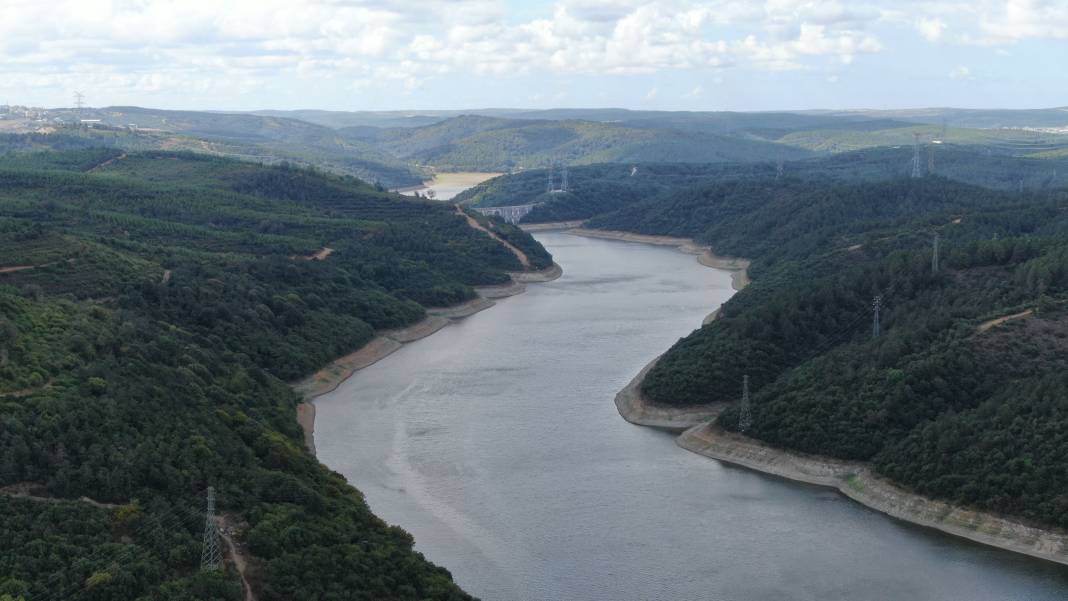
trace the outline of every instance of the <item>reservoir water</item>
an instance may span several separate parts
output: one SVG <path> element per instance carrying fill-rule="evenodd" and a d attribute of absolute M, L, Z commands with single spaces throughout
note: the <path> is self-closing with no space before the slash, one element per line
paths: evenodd
<path fill-rule="evenodd" d="M 500 173 L 474 172 L 448 172 L 437 174 L 429 181 L 417 188 L 404 191 L 403 194 L 410 195 L 420 194 L 425 196 L 430 192 L 434 192 L 434 198 L 438 200 L 450 200 L 463 191 L 491 178 L 501 175 Z"/>
<path fill-rule="evenodd" d="M 546 232 L 536 235 L 565 270 L 559 281 L 529 286 L 528 291 L 412 344 L 353 376 L 334 392 L 317 400 L 316 440 L 320 460 L 362 489 L 374 513 L 414 534 L 417 549 L 450 570 L 461 587 L 486 600 L 637 600 L 848 600 L 1039 601 L 1068 599 L 1068 568 L 993 549 L 892 520 L 825 489 L 796 484 L 720 464 L 676 447 L 670 434 L 627 424 L 616 412 L 612 397 L 650 360 L 697 326 L 703 317 L 732 294 L 728 273 L 702 267 L 691 257 L 671 249 Z"/>

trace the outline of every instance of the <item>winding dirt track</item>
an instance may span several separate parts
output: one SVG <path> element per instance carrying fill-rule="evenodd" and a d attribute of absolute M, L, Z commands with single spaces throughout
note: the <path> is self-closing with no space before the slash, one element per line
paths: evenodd
<path fill-rule="evenodd" d="M 530 262 L 527 256 L 519 249 L 503 239 L 494 232 L 481 225 L 476 219 L 469 215 L 459 206 L 456 206 L 456 212 L 467 220 L 468 224 L 473 228 L 484 232 L 492 238 L 510 250 L 518 259 L 525 269 L 529 269 Z"/>
<path fill-rule="evenodd" d="M 334 249 L 328 247 L 324 247 L 310 256 L 305 257 L 305 259 L 310 261 L 312 260 L 319 261 L 324 260 L 331 255 L 334 251 Z"/>
<path fill-rule="evenodd" d="M 31 491 L 34 484 L 24 482 L 10 485 L 4 487 L 0 487 L 0 494 L 11 497 L 24 499 L 37 502 L 46 503 L 80 502 L 100 508 L 107 509 L 115 509 L 120 507 L 120 505 L 97 501 L 84 496 L 76 499 L 49 497 L 34 495 Z"/>
<path fill-rule="evenodd" d="M 1034 313 L 1034 309 L 1029 309 L 1021 312 L 989 320 L 980 324 L 977 328 L 977 333 L 983 333 L 999 325 L 1012 320 L 1028 317 Z"/>
<path fill-rule="evenodd" d="M 17 266 L 0 267 L 0 274 L 5 273 L 11 273 L 26 270 L 34 269 L 37 266 L 29 265 L 19 265 Z"/>
<path fill-rule="evenodd" d="M 126 153 L 122 153 L 122 154 L 116 157 L 107 160 L 87 170 L 87 172 L 92 172 L 96 170 L 107 166 L 111 164 L 124 159 L 128 157 Z"/>
<path fill-rule="evenodd" d="M 224 516 L 216 516 L 216 520 L 220 537 L 227 547 L 227 554 L 231 560 L 242 581 L 244 592 L 244 601 L 258 601 L 253 591 L 246 574 L 248 567 L 247 559 L 233 540 L 229 533 L 229 520 Z"/>

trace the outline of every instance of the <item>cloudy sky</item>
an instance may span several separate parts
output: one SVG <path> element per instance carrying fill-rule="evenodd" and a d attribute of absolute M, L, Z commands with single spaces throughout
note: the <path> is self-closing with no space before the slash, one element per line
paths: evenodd
<path fill-rule="evenodd" d="M 0 0 L 0 103 L 69 107 L 74 89 L 84 91 L 90 106 L 126 104 L 195 109 L 319 108 L 340 110 L 499 107 L 619 107 L 657 109 L 718 110 L 947 106 L 1028 108 L 1068 105 L 1068 0 L 869 1 L 735 0 L 441 0 Z"/>

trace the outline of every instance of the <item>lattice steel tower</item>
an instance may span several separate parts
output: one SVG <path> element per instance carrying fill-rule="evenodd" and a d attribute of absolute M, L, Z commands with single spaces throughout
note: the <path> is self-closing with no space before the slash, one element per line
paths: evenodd
<path fill-rule="evenodd" d="M 203 539 L 201 566 L 201 571 L 215 571 L 222 568 L 222 560 L 219 545 L 219 538 L 218 527 L 215 520 L 215 492 L 213 487 L 207 487 L 207 503 L 205 525 Z"/>
<path fill-rule="evenodd" d="M 872 306 L 873 308 L 873 337 L 878 338 L 881 333 L 880 315 L 882 302 L 882 295 L 876 295 L 873 300 Z"/>
<path fill-rule="evenodd" d="M 920 150 L 919 139 L 920 135 L 918 132 L 914 134 L 914 152 L 912 162 L 912 167 L 911 178 L 920 178 L 922 175 L 920 157 Z"/>
<path fill-rule="evenodd" d="M 743 433 L 750 429 L 752 422 L 751 403 L 749 389 L 749 375 L 743 375 L 743 394 L 739 409 L 738 431 Z"/>
<path fill-rule="evenodd" d="M 932 267 L 932 273 L 937 274 L 939 271 L 940 266 L 939 259 L 939 251 L 940 239 L 937 233 L 934 235 L 933 244 Z"/>

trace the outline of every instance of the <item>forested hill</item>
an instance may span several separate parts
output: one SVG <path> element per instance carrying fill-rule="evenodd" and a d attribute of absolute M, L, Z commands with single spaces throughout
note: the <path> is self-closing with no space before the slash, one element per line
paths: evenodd
<path fill-rule="evenodd" d="M 778 170 L 776 161 L 750 163 L 663 163 L 604 164 L 570 167 L 569 172 L 569 192 L 546 194 L 547 172 L 543 169 L 501 176 L 482 183 L 458 195 L 455 201 L 472 206 L 495 206 L 539 204 L 523 221 L 530 223 L 583 219 L 610 212 L 635 202 L 649 202 L 695 186 L 728 180 L 757 180 L 773 178 Z M 925 150 L 921 153 L 923 174 L 933 168 L 934 175 L 998 190 L 1046 191 L 1068 186 L 1068 159 L 997 156 L 962 146 L 942 145 Z M 787 179 L 839 183 L 886 180 L 910 175 L 913 152 L 911 147 L 868 149 L 800 160 L 783 160 L 783 177 Z"/>
<path fill-rule="evenodd" d="M 244 115 L 147 109 L 132 107 L 112 107 L 105 109 L 88 109 L 82 117 L 102 120 L 91 128 L 73 126 L 71 120 L 82 118 L 70 111 L 51 111 L 66 124 L 40 126 L 35 123 L 26 123 L 14 129 L 22 132 L 0 134 L 0 153 L 29 144 L 40 149 L 64 150 L 73 147 L 112 147 L 134 152 L 158 150 L 189 151 L 255 162 L 287 162 L 355 176 L 390 187 L 400 187 L 419 184 L 426 174 L 382 150 L 361 142 L 341 137 L 332 129 L 296 120 Z"/>
<path fill-rule="evenodd" d="M 751 377 L 753 426 L 745 433 L 779 446 L 817 454 L 870 461 L 879 473 L 921 493 L 1054 526 L 1068 527 L 1068 302 L 1068 191 L 999 192 L 932 177 L 865 184 L 839 184 L 773 179 L 719 183 L 636 204 L 588 222 L 588 226 L 698 238 L 722 253 L 751 257 L 754 283 L 723 305 L 717 320 L 684 338 L 665 353 L 643 382 L 643 392 L 655 402 L 683 407 L 739 399 L 743 374 Z M 738 428 L 737 409 L 732 407 L 719 419 L 727 428 Z M 879 331 L 875 330 L 872 302 L 881 297 Z M 939 238 L 939 263 L 933 264 L 934 236 Z"/>
<path fill-rule="evenodd" d="M 698 163 L 762 161 L 782 154 L 788 159 L 809 156 L 809 151 L 752 138 L 685 129 L 634 127 L 623 124 L 576 120 L 533 120 L 464 115 L 426 126 L 391 128 L 357 127 L 340 129 L 338 133 L 346 139 L 384 149 L 396 156 L 418 164 L 432 165 L 442 171 L 505 171 L 543 167 L 548 161 L 561 161 L 572 164 L 621 163 L 659 161 Z"/>
<path fill-rule="evenodd" d="M 457 215 L 453 207 L 385 193 L 354 179 L 185 154 L 128 154 L 106 148 L 66 152 L 10 155 L 0 160 L 0 510 L 0 594 L 32 601 L 55 599 L 114 600 L 241 600 L 241 583 L 233 573 L 199 573 L 205 488 L 216 488 L 219 508 L 250 558 L 250 576 L 261 600 L 381 599 L 467 599 L 448 574 L 413 551 L 410 535 L 373 517 L 359 493 L 308 455 L 295 419 L 296 396 L 286 384 L 363 345 L 378 331 L 421 320 L 427 307 L 457 303 L 474 297 L 472 286 L 508 282 L 506 271 L 522 269 L 514 254 Z M 527 234 L 495 224 L 510 240 L 524 245 L 536 266 L 548 265 L 552 258 Z"/>

